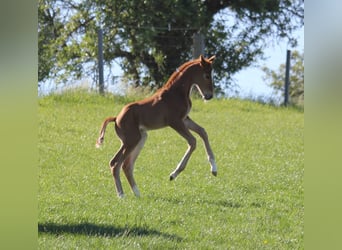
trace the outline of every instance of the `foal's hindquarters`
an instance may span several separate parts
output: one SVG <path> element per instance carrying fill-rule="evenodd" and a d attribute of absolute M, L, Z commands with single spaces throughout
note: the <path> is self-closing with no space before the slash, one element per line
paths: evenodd
<path fill-rule="evenodd" d="M 115 129 L 117 134 L 121 141 L 121 147 L 115 155 L 111 160 L 109 164 L 114 180 L 116 188 L 117 193 L 119 197 L 123 197 L 124 195 L 121 183 L 120 176 L 120 170 L 122 166 L 122 168 L 130 185 L 132 190 L 137 197 L 139 197 L 140 193 L 136 184 L 133 173 L 134 169 L 134 164 L 140 152 L 143 147 L 146 140 L 147 136 L 146 130 L 142 128 L 137 124 L 128 124 L 131 126 L 125 126 L 125 123 L 119 123 L 123 120 L 118 119 L 115 124 Z"/>

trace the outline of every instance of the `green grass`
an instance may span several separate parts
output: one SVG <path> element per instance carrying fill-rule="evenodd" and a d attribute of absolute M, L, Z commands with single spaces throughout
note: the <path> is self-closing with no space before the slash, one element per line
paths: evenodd
<path fill-rule="evenodd" d="M 290 108 L 280 108 L 239 100 L 213 100 L 205 103 L 200 100 L 193 100 L 193 108 L 189 116 L 207 130 L 218 166 L 218 177 L 212 176 L 203 145 L 197 135 L 198 146 L 184 171 L 173 182 L 169 182 L 169 175 L 174 169 L 187 148 L 186 141 L 170 128 L 150 132 L 146 143 L 136 163 L 135 176 L 142 198 L 135 198 L 123 174 L 121 175 L 126 198 L 117 199 L 108 163 L 120 145 L 111 125 L 107 130 L 105 141 L 102 149 L 94 149 L 101 123 L 105 117 L 115 115 L 128 100 L 110 95 L 104 97 L 94 94 L 77 92 L 39 98 L 38 117 L 39 122 L 38 203 L 38 249 L 304 249 L 304 227 L 304 115 L 302 111 Z"/>

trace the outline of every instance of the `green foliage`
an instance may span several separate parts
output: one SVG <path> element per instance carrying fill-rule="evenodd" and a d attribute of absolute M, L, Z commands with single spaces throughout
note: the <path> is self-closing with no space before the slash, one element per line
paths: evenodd
<path fill-rule="evenodd" d="M 144 148 L 136 163 L 135 176 L 143 197 L 137 198 L 131 193 L 126 178 L 122 175 L 123 188 L 126 192 L 126 199 L 117 199 L 108 163 L 120 144 L 112 129 L 108 128 L 103 148 L 97 150 L 94 146 L 102 120 L 107 116 L 116 114 L 129 99 L 110 95 L 102 96 L 79 92 L 51 95 L 38 100 L 38 233 L 39 249 L 246 249 L 303 249 L 304 215 L 304 141 L 304 122 L 303 113 L 293 109 L 275 107 L 236 100 L 213 100 L 209 102 L 194 100 L 190 116 L 207 130 L 218 164 L 218 177 L 212 177 L 200 138 L 197 148 L 183 173 L 173 182 L 169 182 L 169 174 L 175 167 L 187 148 L 186 142 L 171 129 L 151 131 Z"/>
<path fill-rule="evenodd" d="M 290 65 L 290 79 L 289 94 L 291 99 L 291 103 L 303 107 L 304 105 L 304 53 L 302 54 L 297 51 L 293 51 L 291 54 Z M 285 72 L 286 68 L 285 64 L 281 64 L 277 71 L 269 69 L 270 68 L 264 67 L 262 68 L 265 74 L 264 80 L 266 80 L 272 88 L 273 87 L 276 91 L 280 91 L 284 95 Z"/>
<path fill-rule="evenodd" d="M 266 40 L 287 38 L 294 46 L 296 41 L 292 36 L 293 31 L 303 25 L 304 11 L 304 1 L 283 1 L 275 0 L 253 1 L 222 1 L 218 0 L 206 1 L 195 0 L 189 1 L 179 1 L 171 0 L 159 1 L 141 0 L 125 1 L 83 1 L 39 0 L 39 81 L 52 77 L 64 79 L 71 74 L 75 77 L 94 75 L 96 71 L 97 41 L 97 29 L 102 24 L 104 35 L 104 58 L 107 65 L 111 65 L 118 59 L 127 79 L 135 86 L 143 85 L 152 87 L 161 86 L 167 78 L 178 66 L 192 58 L 193 35 L 198 32 L 202 33 L 206 38 L 206 52 L 207 56 L 217 55 L 217 60 L 215 64 L 215 79 L 222 89 L 229 85 L 231 76 L 241 69 L 250 65 L 261 56 Z"/>

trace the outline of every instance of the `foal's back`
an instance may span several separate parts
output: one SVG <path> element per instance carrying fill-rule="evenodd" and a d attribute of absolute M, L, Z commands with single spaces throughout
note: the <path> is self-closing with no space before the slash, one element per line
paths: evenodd
<path fill-rule="evenodd" d="M 125 124 L 129 124 L 130 126 L 134 125 L 136 127 L 148 129 L 154 129 L 161 128 L 166 126 L 164 117 L 166 108 L 164 102 L 161 101 L 157 94 L 142 100 L 127 104 L 121 111 L 117 116 L 116 123 L 117 127 L 122 129 L 126 129 Z"/>

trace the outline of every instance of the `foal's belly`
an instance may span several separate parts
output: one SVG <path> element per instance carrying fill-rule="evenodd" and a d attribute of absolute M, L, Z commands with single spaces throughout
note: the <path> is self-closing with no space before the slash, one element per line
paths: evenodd
<path fill-rule="evenodd" d="M 167 126 L 168 124 L 166 117 L 161 114 L 155 114 L 151 113 L 147 115 L 142 115 L 140 116 L 141 118 L 139 122 L 139 128 L 145 129 L 146 130 L 150 130 L 159 129 Z"/>

